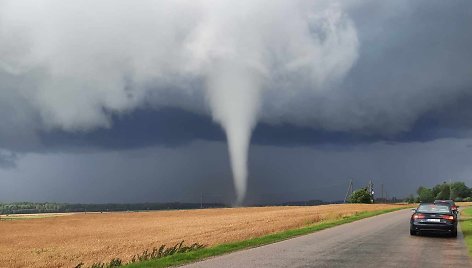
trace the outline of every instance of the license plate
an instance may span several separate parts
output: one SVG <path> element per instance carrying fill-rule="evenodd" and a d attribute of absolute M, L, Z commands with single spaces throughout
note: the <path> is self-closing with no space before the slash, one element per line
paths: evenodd
<path fill-rule="evenodd" d="M 440 222 L 440 219 L 427 219 L 427 222 Z"/>

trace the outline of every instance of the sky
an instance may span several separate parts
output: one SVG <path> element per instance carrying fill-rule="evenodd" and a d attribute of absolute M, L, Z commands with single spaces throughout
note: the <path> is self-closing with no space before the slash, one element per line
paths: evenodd
<path fill-rule="evenodd" d="M 343 200 L 351 178 L 355 188 L 364 187 L 371 179 L 378 195 L 382 184 L 389 197 L 404 197 L 415 192 L 419 185 L 429 186 L 449 180 L 463 181 L 472 186 L 472 53 L 472 1 L 369 1 L 275 0 L 241 1 L 139 1 L 85 1 L 66 3 L 57 0 L 29 1 L 0 0 L 0 202 L 24 201 L 89 203 L 128 202 L 199 202 L 202 195 L 205 201 L 232 204 L 253 204 L 315 199 L 330 201 Z"/>

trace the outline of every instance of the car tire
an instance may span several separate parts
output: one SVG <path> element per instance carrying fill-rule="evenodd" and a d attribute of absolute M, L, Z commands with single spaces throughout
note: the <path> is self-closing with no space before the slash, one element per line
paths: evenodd
<path fill-rule="evenodd" d="M 410 229 L 410 235 L 414 236 L 417 235 L 416 231 Z"/>
<path fill-rule="evenodd" d="M 451 233 L 451 237 L 456 238 L 457 236 L 457 230 L 456 230 Z"/>

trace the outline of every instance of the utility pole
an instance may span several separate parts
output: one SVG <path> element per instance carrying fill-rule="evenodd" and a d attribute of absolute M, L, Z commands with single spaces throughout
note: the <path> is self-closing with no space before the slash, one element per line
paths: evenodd
<path fill-rule="evenodd" d="M 381 198 L 382 202 L 386 201 L 384 199 L 384 193 L 383 182 L 381 185 Z"/>
<path fill-rule="evenodd" d="M 374 193 L 372 180 L 370 180 L 368 185 L 368 189 L 369 193 L 371 196 L 371 203 L 374 203 Z"/>
<path fill-rule="evenodd" d="M 201 205 L 200 207 L 202 210 L 203 206 L 203 192 L 201 192 L 200 205 Z"/>
<path fill-rule="evenodd" d="M 344 201 L 344 203 L 346 203 L 348 198 L 349 198 L 350 195 L 352 195 L 353 189 L 353 181 L 354 180 L 350 179 L 348 188 Z"/>
<path fill-rule="evenodd" d="M 449 181 L 449 185 L 450 191 L 449 200 L 452 200 L 452 182 L 450 178 Z"/>

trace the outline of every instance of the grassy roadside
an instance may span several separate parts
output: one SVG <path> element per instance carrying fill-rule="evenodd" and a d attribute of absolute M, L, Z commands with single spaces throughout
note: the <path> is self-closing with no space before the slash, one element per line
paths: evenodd
<path fill-rule="evenodd" d="M 471 256 L 472 258 L 472 207 L 467 207 L 469 208 L 464 209 L 461 213 L 460 225 L 464 236 L 464 239 L 468 248 L 469 256 Z"/>
<path fill-rule="evenodd" d="M 398 208 L 358 213 L 352 216 L 346 217 L 341 219 L 318 223 L 304 227 L 296 229 L 284 231 L 264 236 L 237 242 L 223 244 L 186 253 L 174 255 L 158 259 L 126 265 L 125 267 L 135 268 L 150 267 L 166 267 L 180 265 L 197 261 L 211 257 L 220 255 L 244 249 L 252 248 L 277 242 L 299 236 L 315 232 L 343 224 L 378 215 L 406 208 L 404 207 Z M 471 229 L 472 227 L 472 220 L 471 222 Z"/>

